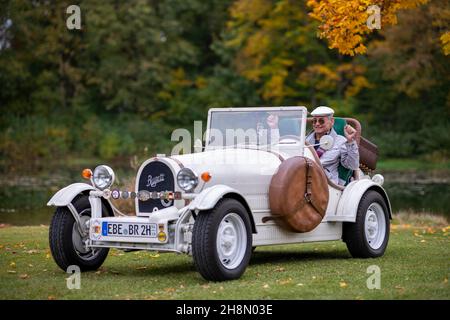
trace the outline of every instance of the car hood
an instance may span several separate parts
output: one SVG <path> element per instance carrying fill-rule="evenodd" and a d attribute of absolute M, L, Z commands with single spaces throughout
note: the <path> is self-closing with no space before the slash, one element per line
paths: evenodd
<path fill-rule="evenodd" d="M 199 176 L 206 171 L 212 176 L 211 180 L 207 184 L 208 187 L 218 184 L 224 184 L 236 189 L 245 194 L 258 194 L 267 193 L 270 182 L 273 175 L 277 170 L 283 158 L 275 152 L 251 149 L 245 149 L 229 148 L 225 149 L 210 150 L 199 153 L 171 156 L 171 158 L 175 159 L 185 167 L 192 169 Z M 199 183 L 200 188 L 202 183 Z"/>

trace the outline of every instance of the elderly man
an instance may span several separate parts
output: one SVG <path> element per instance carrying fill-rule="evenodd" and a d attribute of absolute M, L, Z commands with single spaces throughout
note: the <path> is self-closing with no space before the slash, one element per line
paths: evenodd
<path fill-rule="evenodd" d="M 348 169 L 356 170 L 359 166 L 359 157 L 358 146 L 355 140 L 356 136 L 356 130 L 349 125 L 346 125 L 344 129 L 345 138 L 342 136 L 337 134 L 333 128 L 334 120 L 334 110 L 325 106 L 320 106 L 312 111 L 313 121 L 312 123 L 314 131 L 306 139 L 307 143 L 316 145 L 315 148 L 325 172 L 330 180 L 337 184 L 344 185 L 346 182 L 338 178 L 338 168 L 339 164 Z M 324 150 L 318 145 L 321 137 L 325 135 L 330 135 L 334 141 L 332 148 L 328 150 Z"/>

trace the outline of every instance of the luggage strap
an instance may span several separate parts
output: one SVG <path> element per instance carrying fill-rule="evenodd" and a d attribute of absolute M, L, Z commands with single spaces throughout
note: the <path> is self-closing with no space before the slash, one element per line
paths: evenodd
<path fill-rule="evenodd" d="M 309 203 L 318 213 L 322 213 L 320 209 L 319 211 L 312 201 L 311 197 L 312 195 L 312 176 L 311 169 L 312 165 L 311 160 L 305 157 L 306 163 L 306 191 L 304 197 L 307 203 Z"/>

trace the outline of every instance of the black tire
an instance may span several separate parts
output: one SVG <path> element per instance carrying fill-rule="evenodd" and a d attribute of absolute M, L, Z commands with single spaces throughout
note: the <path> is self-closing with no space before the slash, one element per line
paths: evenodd
<path fill-rule="evenodd" d="M 252 231 L 250 219 L 247 211 L 241 203 L 233 199 L 221 199 L 212 210 L 199 213 L 194 224 L 192 240 L 192 250 L 194 262 L 196 269 L 206 280 L 215 281 L 223 281 L 237 279 L 243 274 L 249 262 L 252 251 Z M 228 262 L 227 260 L 221 260 L 217 247 L 217 242 L 220 223 L 230 224 L 230 221 L 236 223 L 240 224 L 242 234 L 236 237 L 235 244 L 239 247 L 240 252 L 235 259 Z M 226 267 L 226 263 L 233 263 Z"/>
<path fill-rule="evenodd" d="M 69 266 L 74 265 L 78 266 L 81 271 L 97 270 L 102 264 L 108 255 L 109 248 L 97 248 L 84 252 L 77 250 L 73 240 L 73 236 L 78 237 L 72 233 L 76 232 L 79 233 L 75 225 L 75 220 L 70 211 L 67 207 L 58 207 L 55 212 L 50 225 L 49 236 L 49 240 L 50 248 L 53 258 L 56 263 L 62 270 L 66 271 Z M 73 206 L 84 220 L 91 216 L 91 208 L 88 197 L 84 195 L 78 195 L 72 202 Z M 110 214 L 104 204 L 102 204 L 102 216 L 107 216 Z"/>
<path fill-rule="evenodd" d="M 382 256 L 386 249 L 389 240 L 390 226 L 389 213 L 387 205 L 382 195 L 376 191 L 372 190 L 368 190 L 363 196 L 360 201 L 358 208 L 356 219 L 354 223 L 345 222 L 343 226 L 343 238 L 351 255 L 356 258 L 374 258 Z M 384 237 L 381 230 L 380 236 L 375 239 L 372 244 L 368 239 L 369 235 L 366 236 L 366 230 L 365 226 L 366 222 L 366 216 L 374 214 L 381 209 L 384 211 L 379 213 L 380 217 L 384 216 L 384 224 L 381 220 L 378 228 L 383 228 L 383 223 L 385 228 Z M 369 211 L 369 207 L 374 208 Z"/>

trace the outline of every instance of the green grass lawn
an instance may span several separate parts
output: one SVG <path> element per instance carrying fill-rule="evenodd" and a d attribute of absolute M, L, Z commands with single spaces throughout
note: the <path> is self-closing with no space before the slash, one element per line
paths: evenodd
<path fill-rule="evenodd" d="M 240 280 L 218 283 L 207 282 L 197 273 L 189 256 L 173 254 L 159 254 L 148 252 L 135 252 L 125 253 L 113 249 L 99 271 L 81 274 L 81 289 L 68 290 L 66 284 L 67 274 L 58 268 L 51 256 L 48 247 L 48 227 L 6 227 L 0 229 L 0 299 L 7 299 L 450 299 L 450 291 L 448 282 L 450 267 L 450 254 L 449 227 L 439 226 L 429 227 L 398 224 L 393 226 L 387 253 L 380 259 L 352 259 L 343 242 L 337 242 L 261 247 L 255 251 L 249 266 Z M 381 288 L 369 290 L 366 284 L 368 278 L 367 267 L 377 265 L 381 270 Z"/>

